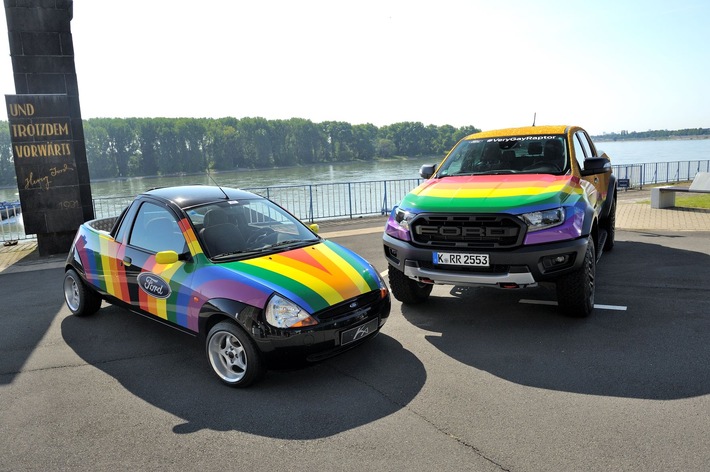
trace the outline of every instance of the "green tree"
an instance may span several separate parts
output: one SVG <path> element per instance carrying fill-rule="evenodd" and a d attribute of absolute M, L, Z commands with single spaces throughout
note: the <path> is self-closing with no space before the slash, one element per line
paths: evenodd
<path fill-rule="evenodd" d="M 9 122 L 5 121 L 0 121 L 0 185 L 6 186 L 9 185 L 16 185 L 16 175 L 14 167 L 14 163 L 11 143 L 11 139 L 9 126 Z"/>

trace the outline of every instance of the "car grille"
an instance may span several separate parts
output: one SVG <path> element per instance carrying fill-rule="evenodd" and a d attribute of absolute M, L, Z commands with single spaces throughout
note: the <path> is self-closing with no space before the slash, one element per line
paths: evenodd
<path fill-rule="evenodd" d="M 452 248 L 462 249 L 471 248 L 509 248 L 521 245 L 527 228 L 522 221 L 510 215 L 470 215 L 452 214 L 446 215 L 423 214 L 416 217 L 411 223 L 411 232 L 414 243 L 431 248 L 447 249 Z"/>
<path fill-rule="evenodd" d="M 380 300 L 380 291 L 376 290 L 345 301 L 340 303 L 320 312 L 316 313 L 316 317 L 321 321 L 339 318 L 340 317 L 349 315 L 357 311 L 361 311 L 370 307 Z"/>

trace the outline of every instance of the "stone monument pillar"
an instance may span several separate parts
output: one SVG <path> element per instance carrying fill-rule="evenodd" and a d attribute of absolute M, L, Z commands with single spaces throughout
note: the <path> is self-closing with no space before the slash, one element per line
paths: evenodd
<path fill-rule="evenodd" d="M 37 234 L 39 254 L 43 256 L 67 252 L 78 227 L 82 222 L 94 218 L 92 199 L 80 107 L 72 37 L 70 28 L 73 6 L 73 0 L 4 0 L 16 95 L 6 95 L 6 101 L 17 181 L 26 234 Z"/>

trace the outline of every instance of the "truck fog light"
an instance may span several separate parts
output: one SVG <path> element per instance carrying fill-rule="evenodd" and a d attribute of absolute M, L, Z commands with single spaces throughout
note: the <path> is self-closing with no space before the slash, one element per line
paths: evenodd
<path fill-rule="evenodd" d="M 543 257 L 542 262 L 543 267 L 547 270 L 552 269 L 558 269 L 566 267 L 571 265 L 572 259 L 570 254 L 558 254 L 560 255 L 549 256 Z"/>

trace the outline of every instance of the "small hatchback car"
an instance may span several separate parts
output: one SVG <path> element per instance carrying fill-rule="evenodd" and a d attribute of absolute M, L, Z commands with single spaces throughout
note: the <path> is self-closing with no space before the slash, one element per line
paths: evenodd
<path fill-rule="evenodd" d="M 183 186 L 151 190 L 138 196 L 118 217 L 94 220 L 84 223 L 79 229 L 67 259 L 63 288 L 67 305 L 73 314 L 80 316 L 93 314 L 100 308 L 102 299 L 204 339 L 209 364 L 222 382 L 230 386 L 245 387 L 259 379 L 269 365 L 280 360 L 319 361 L 358 345 L 378 332 L 389 316 L 390 296 L 384 281 L 370 264 L 351 251 L 333 242 L 324 240 L 284 209 L 267 199 L 241 190 L 209 186 Z"/>

